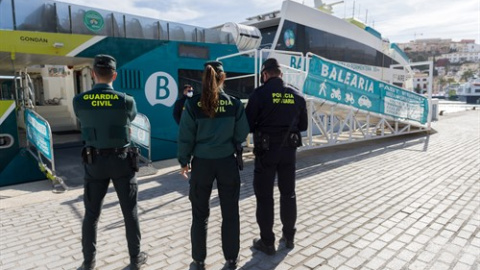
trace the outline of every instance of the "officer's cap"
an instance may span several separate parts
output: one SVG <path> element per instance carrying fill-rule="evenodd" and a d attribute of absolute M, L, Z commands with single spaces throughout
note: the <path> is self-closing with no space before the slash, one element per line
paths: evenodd
<path fill-rule="evenodd" d="M 275 58 L 267 58 L 269 59 L 265 60 L 262 66 L 261 72 L 262 72 L 269 70 L 279 70 L 280 68 L 280 66 L 278 62 Z"/>
<path fill-rule="evenodd" d="M 94 67 L 105 68 L 116 70 L 116 62 L 115 58 L 109 55 L 103 54 L 98 54 L 100 55 L 96 55 L 94 61 Z"/>
<path fill-rule="evenodd" d="M 218 61 L 209 61 L 204 64 L 204 67 L 207 67 L 209 65 L 213 67 L 216 73 L 224 72 L 223 66 L 222 62 Z"/>

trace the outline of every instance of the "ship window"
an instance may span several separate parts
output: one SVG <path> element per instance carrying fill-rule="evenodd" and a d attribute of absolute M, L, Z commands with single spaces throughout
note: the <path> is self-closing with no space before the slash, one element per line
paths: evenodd
<path fill-rule="evenodd" d="M 383 67 L 390 67 L 390 65 L 399 63 L 379 51 L 377 51 L 373 48 L 351 39 L 346 38 L 323 31 L 289 21 L 285 21 L 282 32 L 275 49 L 291 51 L 300 51 L 304 53 L 311 52 L 331 60 L 362 64 Z M 292 30 L 295 38 L 293 47 L 287 47 L 284 41 L 283 33 L 289 29 Z M 264 39 L 265 37 L 264 31 L 261 32 Z"/>
<path fill-rule="evenodd" d="M 35 0 L 29 1 L 15 1 L 14 8 L 16 28 L 15 30 L 33 31 L 52 32 L 56 32 L 56 21 L 51 19 L 55 17 L 55 7 L 53 3 L 44 3 L 47 1 Z"/>
<path fill-rule="evenodd" d="M 271 46 L 274 40 L 278 27 L 278 25 L 274 26 L 262 29 L 261 30 L 262 39 L 261 44 L 261 48 L 271 48 Z"/>
<path fill-rule="evenodd" d="M 13 21 L 12 2 L 10 1 L 0 1 L 0 29 L 4 29 L 13 30 L 14 28 Z"/>
<path fill-rule="evenodd" d="M 160 39 L 161 33 L 163 29 L 158 20 L 146 18 L 139 17 L 130 15 L 124 15 L 125 29 L 125 35 L 127 38 L 150 39 Z M 162 38 L 166 39 L 166 35 Z"/>
<path fill-rule="evenodd" d="M 208 60 L 209 59 L 209 49 L 206 47 L 192 45 L 180 44 L 178 47 L 178 53 L 179 57 L 183 57 L 196 58 Z"/>

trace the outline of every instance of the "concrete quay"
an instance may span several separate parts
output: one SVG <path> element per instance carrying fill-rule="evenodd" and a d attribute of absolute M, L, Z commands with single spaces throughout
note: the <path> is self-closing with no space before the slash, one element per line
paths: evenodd
<path fill-rule="evenodd" d="M 473 270 L 480 269 L 480 111 L 476 110 L 447 114 L 432 124 L 434 133 L 412 135 L 322 149 L 299 152 L 297 160 L 297 193 L 298 211 L 296 245 L 294 250 L 288 250 L 277 242 L 282 233 L 278 210 L 278 190 L 276 190 L 276 217 L 275 228 L 278 251 L 275 256 L 268 256 L 251 249 L 252 240 L 260 235 L 255 219 L 256 204 L 252 185 L 253 161 L 247 158 L 245 169 L 242 173 L 242 185 L 240 199 L 241 236 L 240 269 L 258 270 L 277 269 L 329 269 L 349 270 L 353 269 L 380 270 L 392 269 Z M 82 261 L 81 244 L 81 223 L 83 215 L 82 190 L 80 184 L 63 194 L 53 194 L 47 180 L 0 188 L 0 270 L 78 269 Z M 142 249 L 150 254 L 145 270 L 172 269 L 189 269 L 191 260 L 189 231 L 191 222 L 190 203 L 188 199 L 188 182 L 178 174 L 178 165 L 174 159 L 155 163 L 158 173 L 139 177 L 139 214 L 142 232 Z M 128 258 L 122 214 L 112 186 L 106 196 L 98 230 L 97 269 L 105 270 L 128 269 Z M 208 238 L 207 269 L 222 269 L 224 262 L 221 246 L 220 231 L 221 217 L 217 193 L 215 188 L 212 194 Z"/>

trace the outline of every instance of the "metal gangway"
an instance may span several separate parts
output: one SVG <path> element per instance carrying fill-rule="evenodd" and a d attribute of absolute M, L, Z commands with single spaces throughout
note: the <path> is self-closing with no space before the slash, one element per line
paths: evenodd
<path fill-rule="evenodd" d="M 253 74 L 227 78 L 227 80 L 249 77 L 255 80 L 254 87 L 259 86 L 259 78 L 258 73 L 264 60 L 269 57 L 281 58 L 286 55 L 293 55 L 301 58 L 302 68 L 296 68 L 281 64 L 283 80 L 294 87 L 306 98 L 309 118 L 308 130 L 302 133 L 303 146 L 299 148 L 299 151 L 326 147 L 416 133 L 429 132 L 431 128 L 431 89 L 429 89 L 429 98 L 374 79 L 357 71 L 350 70 L 326 59 L 310 53 L 306 55 L 296 52 L 263 49 L 246 51 L 218 58 L 217 60 L 223 60 L 228 71 L 228 60 L 237 57 L 252 57 L 255 66 Z M 341 69 L 344 73 L 349 72 L 352 80 L 354 75 L 359 79 L 370 81 L 374 88 L 382 89 L 369 89 L 363 93 L 354 89 L 348 90 L 351 85 L 327 80 L 335 76 L 325 70 L 325 67 L 336 68 L 338 73 Z M 381 91 L 383 100 L 372 100 L 373 94 Z M 247 138 L 247 147 L 253 147 L 252 138 Z M 321 76 L 323 71 L 328 73 L 327 77 Z"/>
<path fill-rule="evenodd" d="M 47 120 L 38 114 L 35 110 L 35 95 L 34 86 L 30 77 L 26 69 L 23 69 L 15 74 L 14 85 L 15 83 L 15 100 L 19 122 L 19 126 L 25 130 L 25 146 L 24 150 L 36 161 L 39 169 L 52 183 L 52 192 L 57 193 L 62 193 L 68 191 L 69 187 L 65 183 L 62 178 L 57 175 L 54 155 L 52 130 L 50 125 Z"/>

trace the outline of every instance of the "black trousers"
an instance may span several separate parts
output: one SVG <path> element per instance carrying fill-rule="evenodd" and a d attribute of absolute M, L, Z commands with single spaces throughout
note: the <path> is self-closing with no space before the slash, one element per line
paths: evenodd
<path fill-rule="evenodd" d="M 297 212 L 295 188 L 296 152 L 296 148 L 290 147 L 281 147 L 273 145 L 260 157 L 255 158 L 254 178 L 253 182 L 254 190 L 257 202 L 256 217 L 260 230 L 260 235 L 263 242 L 267 245 L 273 245 L 275 241 L 275 236 L 273 232 L 274 216 L 274 187 L 275 177 L 277 174 L 278 180 L 278 186 L 280 193 L 280 216 L 283 226 L 282 231 L 284 236 L 289 240 L 294 240 L 295 231 L 296 231 L 295 225 L 297 216 Z"/>
<path fill-rule="evenodd" d="M 190 183 L 189 198 L 191 202 L 192 210 L 191 242 L 192 246 L 192 258 L 197 261 L 204 261 L 207 253 L 206 249 L 208 220 L 210 212 L 210 205 L 209 205 L 213 182 L 216 178 L 222 216 L 222 222 L 221 233 L 223 254 L 226 260 L 238 258 L 240 242 L 239 213 L 239 205 L 240 176 L 234 155 L 220 159 L 205 159 L 194 157 L 192 161 L 192 169 Z"/>
<path fill-rule="evenodd" d="M 84 192 L 84 196 L 85 214 L 82 227 L 82 250 L 85 262 L 89 262 L 95 259 L 96 252 L 97 232 L 97 225 L 101 212 L 103 201 L 107 191 L 111 179 L 119 200 L 124 219 L 129 253 L 131 259 L 137 258 L 140 252 L 140 244 L 141 236 L 137 212 L 137 202 L 138 186 L 134 171 L 131 167 L 126 153 L 123 154 L 114 154 L 106 156 L 95 156 L 92 164 L 84 164 L 85 173 Z"/>

